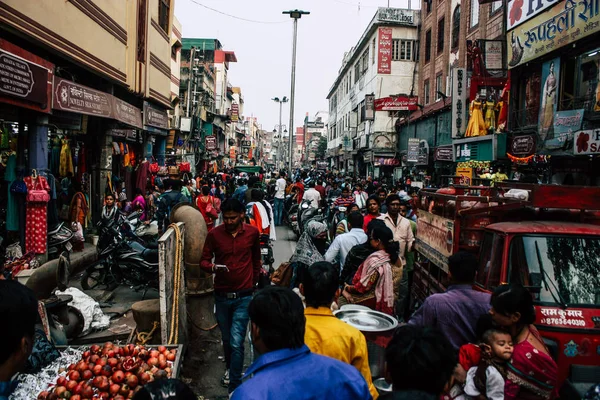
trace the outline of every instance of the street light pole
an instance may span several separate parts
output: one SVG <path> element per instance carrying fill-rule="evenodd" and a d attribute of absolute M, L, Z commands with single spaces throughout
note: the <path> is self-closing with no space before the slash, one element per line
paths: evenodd
<path fill-rule="evenodd" d="M 289 102 L 288 101 L 288 99 L 285 95 L 281 100 L 277 97 L 273 98 L 272 100 L 278 103 L 279 103 L 280 108 L 279 119 L 279 124 L 278 129 L 279 135 L 278 158 L 281 163 L 283 163 L 284 162 L 282 148 L 283 141 L 282 138 L 282 109 L 283 103 Z M 283 168 L 281 164 L 278 168 Z"/>
<path fill-rule="evenodd" d="M 291 177 L 293 168 L 293 150 L 294 128 L 294 114 L 295 92 L 295 83 L 296 61 L 297 28 L 297 22 L 302 16 L 310 14 L 310 12 L 295 9 L 297 10 L 284 11 L 283 14 L 289 14 L 294 20 L 293 40 L 292 57 L 291 82 L 290 101 L 290 113 L 289 136 L 289 171 Z"/>

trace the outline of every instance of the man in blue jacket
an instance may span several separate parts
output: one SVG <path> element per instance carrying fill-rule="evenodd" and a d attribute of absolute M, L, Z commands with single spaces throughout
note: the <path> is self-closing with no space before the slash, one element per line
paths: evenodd
<path fill-rule="evenodd" d="M 248 400 L 257 399 L 280 399 L 295 400 L 320 398 L 353 400 L 372 399 L 368 386 L 360 372 L 353 366 L 331 358 L 312 353 L 304 343 L 305 327 L 304 309 L 300 297 L 288 288 L 273 286 L 269 286 L 256 294 L 250 303 L 248 312 L 251 322 L 252 343 L 257 353 L 262 354 L 248 369 L 245 376 L 249 378 L 233 392 L 232 400 L 244 399 Z"/>

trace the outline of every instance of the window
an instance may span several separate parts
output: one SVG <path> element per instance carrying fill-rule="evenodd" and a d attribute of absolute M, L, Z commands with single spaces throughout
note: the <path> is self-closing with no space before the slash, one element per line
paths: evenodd
<path fill-rule="evenodd" d="M 137 61 L 140 62 L 145 63 L 146 59 L 146 0 L 141 0 L 139 4 L 137 20 Z"/>
<path fill-rule="evenodd" d="M 404 61 L 412 61 L 413 57 L 413 41 L 409 40 L 393 39 L 392 54 L 392 60 L 395 61 L 403 60 Z"/>
<path fill-rule="evenodd" d="M 430 100 L 430 84 L 429 80 L 426 80 L 424 83 L 424 93 L 425 105 L 429 104 Z"/>
<path fill-rule="evenodd" d="M 170 0 L 159 0 L 159 24 L 162 29 L 168 34 L 169 32 L 170 10 Z"/>
<path fill-rule="evenodd" d="M 495 14 L 499 11 L 501 10 L 503 2 L 501 1 L 503 0 L 499 0 L 491 3 L 490 11 L 490 15 L 494 15 Z"/>
<path fill-rule="evenodd" d="M 473 28 L 477 26 L 479 22 L 479 0 L 471 0 L 471 16 L 470 27 Z"/>
<path fill-rule="evenodd" d="M 354 71 L 354 83 L 357 83 L 361 75 L 361 69 L 360 60 L 355 64 Z"/>
<path fill-rule="evenodd" d="M 495 235 L 491 233 L 485 233 L 485 237 L 483 239 L 481 256 L 479 260 L 479 266 L 476 277 L 476 283 L 493 291 L 500 283 L 501 277 L 503 251 L 504 247 L 504 238 L 498 235 Z"/>
<path fill-rule="evenodd" d="M 426 32 L 425 43 L 425 61 L 426 63 L 430 61 L 431 55 L 431 30 L 429 30 Z"/>
<path fill-rule="evenodd" d="M 362 54 L 364 55 L 360 58 L 362 59 L 361 66 L 361 75 L 365 73 L 368 69 L 368 61 L 369 51 L 368 49 Z"/>
<path fill-rule="evenodd" d="M 427 13 L 430 13 L 431 11 L 432 4 L 432 0 L 425 0 L 425 6 Z"/>
<path fill-rule="evenodd" d="M 444 93 L 445 95 L 444 91 L 445 89 L 443 85 L 443 76 L 440 72 L 436 77 L 436 93 L 435 95 L 436 101 L 441 99 L 443 97 L 439 94 L 441 93 Z"/>
<path fill-rule="evenodd" d="M 373 38 L 372 43 L 372 61 L 371 59 L 372 64 L 375 64 L 376 44 L 376 38 Z"/>
<path fill-rule="evenodd" d="M 444 29 L 445 31 L 445 18 L 442 17 L 438 22 L 437 39 L 437 50 L 438 54 L 442 52 L 444 48 L 444 44 L 445 34 Z"/>
<path fill-rule="evenodd" d="M 452 25 L 451 48 L 456 50 L 459 46 L 460 24 L 460 5 L 457 5 L 453 13 Z"/>

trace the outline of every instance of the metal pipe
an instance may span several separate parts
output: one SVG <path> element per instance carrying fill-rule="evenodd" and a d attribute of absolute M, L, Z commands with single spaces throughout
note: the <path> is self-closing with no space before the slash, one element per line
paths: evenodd
<path fill-rule="evenodd" d="M 25 285 L 33 290 L 38 300 L 49 298 L 52 294 L 53 290 L 58 287 L 62 291 L 66 290 L 70 274 L 70 262 L 62 255 L 57 259 L 51 260 L 34 270 L 34 271 L 27 281 Z"/>
<path fill-rule="evenodd" d="M 190 52 L 189 69 L 188 87 L 187 94 L 186 115 L 186 117 L 190 117 L 190 113 L 191 93 L 191 86 L 193 74 L 194 61 L 195 53 L 195 47 L 192 47 Z"/>

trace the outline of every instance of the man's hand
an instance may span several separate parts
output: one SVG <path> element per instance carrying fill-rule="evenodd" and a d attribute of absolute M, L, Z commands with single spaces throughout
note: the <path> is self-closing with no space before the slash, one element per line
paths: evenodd
<path fill-rule="evenodd" d="M 342 293 L 342 294 L 344 297 L 349 303 L 353 303 L 353 298 L 350 293 L 349 293 L 344 289 Z"/>

